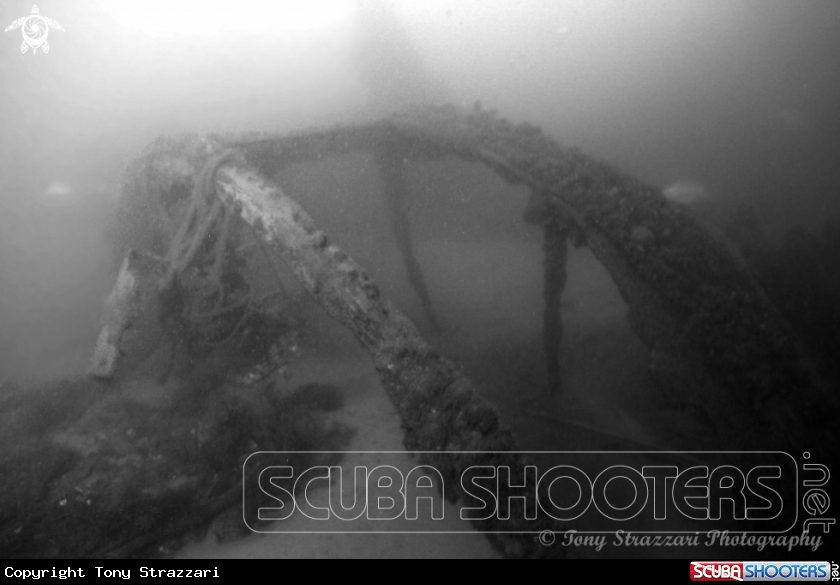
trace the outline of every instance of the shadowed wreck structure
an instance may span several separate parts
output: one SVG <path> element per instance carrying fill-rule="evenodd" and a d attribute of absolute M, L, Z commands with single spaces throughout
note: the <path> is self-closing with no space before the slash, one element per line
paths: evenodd
<path fill-rule="evenodd" d="M 415 326 L 392 305 L 367 273 L 313 224 L 312 218 L 270 179 L 287 166 L 360 150 L 373 152 L 385 182 L 385 198 L 409 279 L 433 328 L 439 323 L 413 246 L 406 211 L 405 165 L 409 160 L 451 157 L 488 166 L 510 184 L 526 184 L 532 194 L 524 220 L 542 226 L 544 233 L 544 343 L 549 386 L 559 390 L 561 374 L 558 354 L 562 332 L 558 301 L 565 285 L 567 244 L 588 246 L 611 275 L 628 306 L 631 327 L 650 351 L 651 370 L 676 403 L 690 404 L 705 411 L 721 444 L 732 450 L 777 450 L 798 452 L 806 443 L 833 450 L 834 400 L 810 370 L 787 323 L 725 247 L 692 218 L 669 204 L 659 191 L 574 150 L 563 148 L 533 125 L 512 123 L 478 107 L 469 113 L 448 107 L 413 109 L 376 122 L 287 135 L 180 136 L 155 142 L 131 169 L 124 189 L 146 216 L 147 250 L 130 250 L 109 300 L 92 365 L 92 375 L 107 379 L 115 375 L 123 356 L 132 357 L 126 340 L 141 321 L 164 330 L 175 348 L 197 353 L 247 339 L 256 357 L 240 370 L 250 374 L 255 363 L 270 363 L 276 354 L 273 337 L 283 333 L 282 318 L 267 311 L 242 279 L 233 276 L 241 250 L 254 249 L 281 258 L 308 292 L 338 321 L 350 330 L 369 355 L 402 420 L 405 449 L 419 453 L 421 463 L 434 466 L 455 486 L 457 471 L 471 465 L 513 465 L 521 462 L 513 436 L 499 424 L 498 416 L 457 368 L 422 339 Z M 487 536 L 508 557 L 564 554 L 534 542 L 534 533 L 554 526 L 524 523 Z M 475 523 L 478 530 L 494 531 L 494 520 Z M 457 457 L 439 455 L 439 451 L 462 451 Z M 457 500 L 464 494 L 449 492 L 445 496 Z"/>
<path fill-rule="evenodd" d="M 291 164 L 359 150 L 373 150 L 385 178 L 387 202 L 408 274 L 432 325 L 437 324 L 432 303 L 412 248 L 405 206 L 404 163 L 411 159 L 452 156 L 487 165 L 512 184 L 525 183 L 534 194 L 525 220 L 545 226 L 545 345 L 548 351 L 548 377 L 553 388 L 559 383 L 557 354 L 562 327 L 556 309 L 565 278 L 565 245 L 569 234 L 576 245 L 586 244 L 609 271 L 630 308 L 631 326 L 650 350 L 652 369 L 677 402 L 691 403 L 706 411 L 722 444 L 732 449 L 797 449 L 817 429 L 829 428 L 833 404 L 803 361 L 794 336 L 761 291 L 726 249 L 693 219 L 669 205 L 659 192 L 575 151 L 562 148 L 533 125 L 516 125 L 480 109 L 466 114 L 446 107 L 413 110 L 371 124 L 283 136 L 190 137 L 148 152 L 148 178 L 154 196 L 165 199 L 193 184 L 209 157 L 233 149 L 243 158 L 217 167 L 216 193 L 225 206 L 243 218 L 263 241 L 292 268 L 296 276 L 333 317 L 351 329 L 371 357 L 402 418 L 408 450 L 510 451 L 515 447 L 510 436 L 498 426 L 497 417 L 455 368 L 422 340 L 413 326 L 386 300 L 361 267 L 331 243 L 296 204 L 266 179 Z"/>
<path fill-rule="evenodd" d="M 388 176 L 397 176 L 400 159 L 454 156 L 468 162 L 483 162 L 511 184 L 526 184 L 541 200 L 537 213 L 546 233 L 546 299 L 551 306 L 564 278 L 552 274 L 564 256 L 561 232 L 573 232 L 572 241 L 588 246 L 611 275 L 630 310 L 631 327 L 650 350 L 652 368 L 678 400 L 696 404 L 708 412 L 723 443 L 734 448 L 791 448 L 831 420 L 834 402 L 808 368 L 794 336 L 773 305 L 725 247 L 692 218 L 669 204 L 657 189 L 626 176 L 576 150 L 562 148 L 534 125 L 513 123 L 480 109 L 467 114 L 446 107 L 412 110 L 372 124 L 284 136 L 216 137 L 218 148 L 239 148 L 251 167 L 222 166 L 217 180 L 220 197 L 243 217 L 295 269 L 298 276 L 334 316 L 351 328 L 373 357 L 390 387 L 425 359 L 400 358 L 415 342 L 420 356 L 426 347 L 403 330 L 402 318 L 379 296 L 378 289 L 291 204 L 278 208 L 279 191 L 266 185 L 263 178 L 290 164 L 351 151 L 385 147 L 402 154 L 381 159 Z M 432 319 L 429 297 L 409 244 L 400 243 L 414 285 Z M 174 166 L 167 156 L 159 173 L 163 188 L 190 180 L 172 173 Z M 445 446 L 440 444 L 413 443 L 412 435 L 418 423 L 405 418 L 409 444 L 418 448 Z M 416 392 L 396 389 L 393 398 L 404 414 L 403 402 Z M 294 225 L 301 239 L 281 243 L 294 232 Z M 326 265 L 334 272 L 330 279 L 321 272 Z M 412 375 L 412 388 L 426 387 Z M 399 216 L 399 201 L 392 203 L 395 216 Z M 184 161 L 191 146 L 186 141 Z"/>

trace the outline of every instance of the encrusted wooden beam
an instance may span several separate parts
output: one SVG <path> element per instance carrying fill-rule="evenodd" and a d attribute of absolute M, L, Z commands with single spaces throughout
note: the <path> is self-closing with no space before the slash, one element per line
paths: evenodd
<path fill-rule="evenodd" d="M 350 329 L 371 357 L 382 382 L 399 413 L 405 434 L 405 448 L 421 453 L 422 462 L 438 468 L 451 488 L 446 495 L 453 499 L 465 499 L 460 492 L 460 472 L 476 464 L 523 467 L 511 434 L 500 426 L 497 415 L 453 365 L 422 340 L 412 323 L 387 300 L 365 271 L 318 230 L 305 211 L 251 165 L 234 157 L 219 167 L 216 173 L 216 192 L 226 207 L 240 216 L 269 249 L 282 258 L 309 293 L 337 320 Z M 231 147 L 206 138 L 186 136 L 176 140 L 164 141 L 147 153 L 146 182 L 152 197 L 170 200 L 186 196 L 206 162 Z M 500 551 L 509 556 L 554 556 L 563 554 L 563 547 L 544 547 L 535 540 L 535 532 L 558 529 L 556 525 L 544 520 L 529 522 L 514 519 L 504 522 L 492 518 L 478 524 L 481 530 L 493 532 L 487 536 Z M 129 293 L 119 295 L 127 308 L 136 299 L 136 287 L 124 287 Z M 457 456 L 436 454 L 443 451 L 467 452 Z M 133 319 L 138 311 L 129 311 L 124 313 Z M 120 321 L 126 326 L 130 319 Z"/>

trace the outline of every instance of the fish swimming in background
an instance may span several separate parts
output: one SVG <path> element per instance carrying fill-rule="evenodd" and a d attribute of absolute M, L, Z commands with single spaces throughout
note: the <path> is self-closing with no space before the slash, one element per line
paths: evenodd
<path fill-rule="evenodd" d="M 701 224 L 711 236 L 726 248 L 742 269 L 747 269 L 747 264 L 739 248 L 725 233 L 722 227 L 726 218 L 725 207 L 721 206 L 720 198 L 711 194 L 702 184 L 691 180 L 681 180 L 670 184 L 662 190 L 666 199 L 677 207 L 685 211 Z"/>
<path fill-rule="evenodd" d="M 43 189 L 34 191 L 34 203 L 43 210 L 51 209 L 59 213 L 71 210 L 75 213 L 97 213 L 97 209 L 104 210 L 108 206 L 109 193 L 116 191 L 114 187 L 105 182 L 92 182 L 81 180 L 68 181 L 61 179 L 54 179 L 46 185 Z"/>
<path fill-rule="evenodd" d="M 57 180 L 54 180 L 44 189 L 43 194 L 44 197 L 52 199 L 66 199 L 71 197 L 75 194 L 75 190 L 72 186 L 65 182 Z"/>
<path fill-rule="evenodd" d="M 703 185 L 694 181 L 688 180 L 682 180 L 672 183 L 663 189 L 663 194 L 669 201 L 688 207 L 693 207 L 709 200 L 709 193 Z"/>

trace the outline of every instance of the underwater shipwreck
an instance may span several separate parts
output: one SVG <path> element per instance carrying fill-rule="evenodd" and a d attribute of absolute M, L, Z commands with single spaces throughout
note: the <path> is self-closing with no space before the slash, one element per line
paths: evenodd
<path fill-rule="evenodd" d="M 674 402 L 702 410 L 722 445 L 731 451 L 776 450 L 799 454 L 804 447 L 836 454 L 836 398 L 812 366 L 790 324 L 744 265 L 694 217 L 668 202 L 660 191 L 556 141 L 532 124 L 515 124 L 477 104 L 471 111 L 447 106 L 413 108 L 374 122 L 288 134 L 184 135 L 158 139 L 128 168 L 122 187 L 122 263 L 105 307 L 88 380 L 64 382 L 33 391 L 0 394 L 0 433 L 8 449 L 0 462 L 0 550 L 14 557 L 123 557 L 171 554 L 182 536 L 226 517 L 233 533 L 241 535 L 242 459 L 254 450 L 305 451 L 333 442 L 339 448 L 344 430 L 320 426 L 311 413 L 336 407 L 328 390 L 313 384 L 281 399 L 266 391 L 243 395 L 236 389 L 261 387 L 294 359 L 297 328 L 292 300 L 272 268 L 278 258 L 331 317 L 350 330 L 370 358 L 401 419 L 405 448 L 445 474 L 457 474 L 452 459 L 435 453 L 460 450 L 458 468 L 472 464 L 504 465 L 519 461 L 514 435 L 501 425 L 496 411 L 457 367 L 422 338 L 415 325 L 393 305 L 363 267 L 333 243 L 274 178 L 280 170 L 297 163 L 319 161 L 357 151 L 370 152 L 382 176 L 386 206 L 408 278 L 432 329 L 439 322 L 411 236 L 405 170 L 406 161 L 452 159 L 486 165 L 508 184 L 526 186 L 531 193 L 524 221 L 541 227 L 544 236 L 542 348 L 548 389 L 562 394 L 560 299 L 566 283 L 569 246 L 586 246 L 609 273 L 627 305 L 630 325 L 650 354 L 650 371 Z M 190 397 L 163 412 L 120 401 L 118 390 L 124 372 L 147 358 L 163 342 L 171 356 L 159 373 L 161 383 L 174 376 L 189 379 Z M 534 541 L 532 522 L 518 534 L 487 534 L 498 552 L 519 557 L 563 555 Z M 300 464 L 331 464 L 311 454 L 301 456 Z M 492 520 L 478 523 L 481 530 L 493 531 Z"/>

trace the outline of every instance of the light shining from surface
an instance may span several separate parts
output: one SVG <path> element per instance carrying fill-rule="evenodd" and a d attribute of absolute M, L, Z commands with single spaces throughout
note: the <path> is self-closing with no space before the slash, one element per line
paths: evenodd
<path fill-rule="evenodd" d="M 112 15 L 118 25 L 132 31 L 145 33 L 150 36 L 179 37 L 214 35 L 230 33 L 258 39 L 262 35 L 289 32 L 303 32 L 329 28 L 350 18 L 355 9 L 355 3 L 351 0 L 248 0 L 231 3 L 209 2 L 205 0 L 179 0 L 171 1 L 152 0 L 148 1 L 133 1 L 107 2 L 102 4 L 103 10 Z"/>

